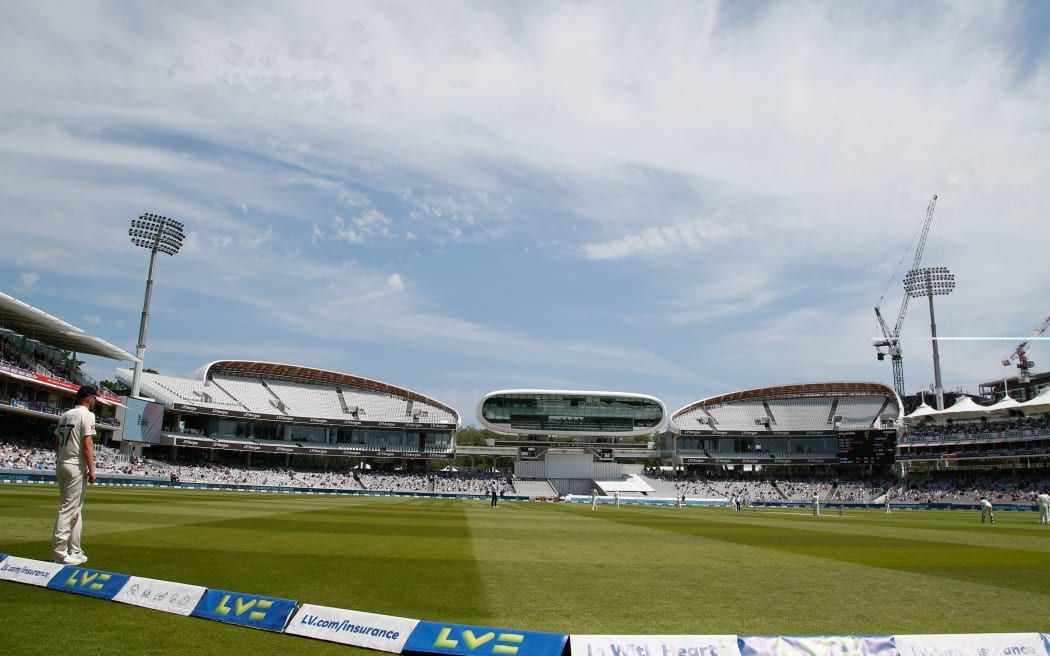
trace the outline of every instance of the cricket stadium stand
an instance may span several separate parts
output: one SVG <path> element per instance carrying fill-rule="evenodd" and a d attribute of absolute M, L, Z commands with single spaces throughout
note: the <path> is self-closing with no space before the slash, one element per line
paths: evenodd
<path fill-rule="evenodd" d="M 737 465 L 853 465 L 876 466 L 893 464 L 898 433 L 902 425 L 902 403 L 894 391 L 886 385 L 869 382 L 821 382 L 758 388 L 714 396 L 694 402 L 673 413 L 670 419 L 670 435 L 675 466 L 698 472 L 712 466 Z"/>
<path fill-rule="evenodd" d="M 898 444 L 897 462 L 902 471 L 929 471 L 943 468 L 947 464 L 966 469 L 1043 468 L 1050 454 L 1050 377 L 1040 374 L 1031 376 L 1032 387 L 1017 385 L 1008 389 L 1009 394 L 1017 394 L 1017 398 L 1007 395 L 1006 388 L 998 391 L 1002 398 L 988 405 L 980 405 L 968 396 L 959 395 L 955 402 L 942 410 L 937 410 L 922 402 L 904 418 L 907 428 Z"/>
<path fill-rule="evenodd" d="M 4 418 L 45 425 L 40 433 L 50 433 L 46 427 L 57 423 L 59 415 L 73 406 L 76 390 L 83 384 L 98 384 L 81 370 L 78 355 L 91 355 L 118 361 L 136 362 L 135 356 L 99 338 L 87 334 L 80 328 L 0 292 L 0 413 Z M 113 410 L 122 404 L 118 397 L 100 389 L 95 410 L 99 435 L 104 438 L 120 428 Z"/>
<path fill-rule="evenodd" d="M 227 452 L 245 452 L 249 454 L 284 454 L 288 462 L 296 455 L 325 456 L 372 456 L 410 460 L 449 459 L 455 454 L 455 434 L 461 419 L 453 407 L 409 389 L 353 375 L 303 366 L 258 361 L 220 360 L 201 367 L 193 380 L 143 372 L 140 387 L 144 403 L 161 409 L 160 424 L 145 438 L 130 437 L 126 430 L 122 438 L 138 440 L 139 455 L 143 444 L 171 445 L 174 457 L 180 448 Z M 132 369 L 117 369 L 117 381 L 129 386 L 133 376 Z M 140 408 L 135 398 L 130 400 L 128 413 Z"/>

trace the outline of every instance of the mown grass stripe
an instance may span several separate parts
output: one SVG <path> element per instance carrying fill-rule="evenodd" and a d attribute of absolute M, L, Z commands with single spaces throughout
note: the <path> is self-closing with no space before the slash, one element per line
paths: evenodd
<path fill-rule="evenodd" d="M 94 488 L 89 491 L 85 540 L 93 566 L 118 572 L 426 620 L 569 633 L 777 634 L 938 633 L 1047 630 L 1043 612 L 1050 598 L 1050 530 L 1028 513 L 997 513 L 997 526 L 980 526 L 972 513 L 858 511 L 814 518 L 804 513 L 733 513 L 727 509 L 588 506 L 503 501 L 495 510 L 487 502 L 385 497 L 324 497 Z M 295 652 L 277 636 L 264 644 L 249 631 L 179 618 L 181 624 L 130 608 L 99 607 L 96 601 L 42 596 L 30 587 L 0 584 L 0 612 L 5 619 L 0 654 L 38 653 L 45 638 L 59 644 L 75 630 L 109 637 L 107 653 L 157 653 L 147 637 L 155 632 L 178 640 L 164 653 Z M 0 487 L 0 552 L 46 559 L 58 490 Z"/>

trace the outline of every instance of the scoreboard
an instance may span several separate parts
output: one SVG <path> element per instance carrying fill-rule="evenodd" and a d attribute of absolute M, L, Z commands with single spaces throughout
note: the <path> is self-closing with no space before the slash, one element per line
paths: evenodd
<path fill-rule="evenodd" d="M 896 440 L 896 430 L 867 430 L 838 432 L 838 456 L 840 464 L 861 464 L 880 465 L 893 464 L 895 460 Z"/>

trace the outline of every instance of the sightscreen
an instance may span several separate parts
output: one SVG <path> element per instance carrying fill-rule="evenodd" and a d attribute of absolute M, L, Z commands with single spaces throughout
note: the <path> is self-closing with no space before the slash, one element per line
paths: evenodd
<path fill-rule="evenodd" d="M 129 397 L 125 402 L 127 406 L 123 423 L 123 435 L 121 439 L 132 442 L 141 442 L 155 444 L 160 443 L 164 407 L 162 404 L 137 398 Z"/>

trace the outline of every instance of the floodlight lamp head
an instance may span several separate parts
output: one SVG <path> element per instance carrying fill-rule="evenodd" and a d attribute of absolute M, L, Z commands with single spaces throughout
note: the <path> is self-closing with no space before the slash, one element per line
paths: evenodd
<path fill-rule="evenodd" d="M 954 275 L 945 267 L 929 267 L 931 268 L 914 269 L 908 272 L 903 280 L 906 294 L 911 297 L 918 297 L 938 295 L 948 295 L 954 290 L 955 284 Z"/>
<path fill-rule="evenodd" d="M 178 254 L 184 238 L 183 223 L 152 213 L 143 213 L 136 219 L 132 220 L 129 235 L 134 245 L 155 250 L 170 255 Z"/>

